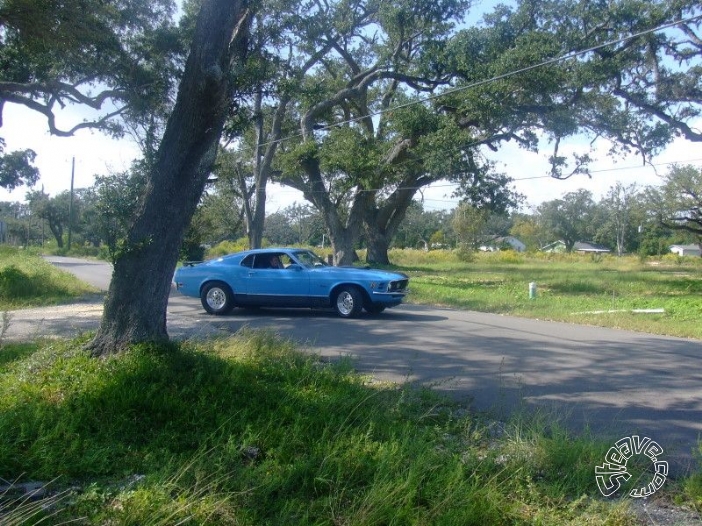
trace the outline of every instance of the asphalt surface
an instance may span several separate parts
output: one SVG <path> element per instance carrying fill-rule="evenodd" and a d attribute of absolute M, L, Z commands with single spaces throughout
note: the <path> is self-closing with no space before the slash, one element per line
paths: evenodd
<path fill-rule="evenodd" d="M 587 430 L 612 442 L 635 434 L 659 442 L 673 472 L 685 473 L 693 461 L 692 452 L 702 434 L 702 341 L 464 311 L 409 305 L 387 310 L 381 315 L 346 320 L 324 311 L 262 309 L 258 311 L 237 310 L 225 317 L 208 316 L 197 300 L 172 293 L 168 309 L 168 328 L 172 338 L 194 338 L 233 333 L 243 327 L 268 328 L 297 342 L 301 349 L 329 358 L 352 357 L 357 370 L 384 381 L 412 382 L 430 386 L 497 418 L 506 418 L 517 410 L 539 410 L 579 433 Z M 98 298 L 77 305 L 14 311 L 7 338 L 13 339 L 72 335 L 97 328 L 103 301 Z M 53 257 L 51 262 L 99 288 L 107 288 L 111 272 L 108 264 Z"/>

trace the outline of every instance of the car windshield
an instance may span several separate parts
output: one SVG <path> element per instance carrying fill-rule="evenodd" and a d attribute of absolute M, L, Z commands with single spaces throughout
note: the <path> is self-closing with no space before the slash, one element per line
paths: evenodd
<path fill-rule="evenodd" d="M 324 260 L 311 251 L 298 251 L 293 254 L 298 261 L 298 262 L 307 268 L 310 268 L 322 266 L 327 266 Z"/>

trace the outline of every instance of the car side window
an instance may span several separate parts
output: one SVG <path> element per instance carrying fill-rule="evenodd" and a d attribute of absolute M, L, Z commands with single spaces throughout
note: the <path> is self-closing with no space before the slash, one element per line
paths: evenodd
<path fill-rule="evenodd" d="M 280 269 L 282 266 L 279 257 L 276 255 L 271 255 L 268 259 L 268 261 L 267 268 L 274 269 Z"/>
<path fill-rule="evenodd" d="M 281 263 L 281 268 L 287 268 L 292 264 L 295 262 L 286 254 L 279 254 L 279 259 Z"/>
<path fill-rule="evenodd" d="M 266 253 L 262 254 L 252 254 L 244 258 L 241 262 L 241 266 L 257 269 L 284 269 L 295 262 L 285 253 Z"/>

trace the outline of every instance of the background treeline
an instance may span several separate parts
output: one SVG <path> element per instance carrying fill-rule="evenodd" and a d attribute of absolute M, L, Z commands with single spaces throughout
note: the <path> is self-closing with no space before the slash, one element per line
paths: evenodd
<path fill-rule="evenodd" d="M 464 203 L 452 210 L 428 210 L 416 200 L 409 208 L 392 242 L 392 248 L 447 249 L 458 248 L 476 250 L 488 244 L 504 249 L 510 246 L 494 238 L 513 236 L 526 245 L 527 250 L 537 250 L 556 241 L 563 241 L 568 252 L 579 241 L 588 241 L 603 245 L 618 254 L 658 255 L 667 253 L 671 244 L 696 244 L 701 240 L 691 216 L 702 204 L 687 202 L 684 188 L 696 195 L 702 195 L 702 172 L 691 166 L 673 166 L 658 187 L 615 184 L 598 201 L 589 190 L 582 189 L 530 208 L 524 206 L 498 213 Z M 98 178 L 92 187 L 50 196 L 41 191 L 28 192 L 26 203 L 0 202 L 0 220 L 4 225 L 1 242 L 22 246 L 41 246 L 63 253 L 70 251 L 113 259 L 120 249 L 120 242 L 139 203 L 144 181 L 137 165 L 131 172 Z M 202 258 L 206 249 L 226 241 L 231 248 L 244 248 L 247 244 L 242 200 L 235 190 L 214 181 L 203 198 L 182 246 L 182 257 L 190 259 Z M 286 208 L 269 214 L 265 219 L 264 243 L 272 245 L 304 245 L 322 247 L 329 246 L 329 238 L 321 214 L 310 204 L 295 203 Z M 682 210 L 687 214 L 685 220 L 676 217 Z M 356 248 L 365 248 L 362 236 Z"/>

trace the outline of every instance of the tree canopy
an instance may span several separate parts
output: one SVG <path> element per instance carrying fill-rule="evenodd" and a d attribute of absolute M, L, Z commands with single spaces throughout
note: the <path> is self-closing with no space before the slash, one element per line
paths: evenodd
<path fill-rule="evenodd" d="M 287 6 L 289 15 L 279 32 L 287 43 L 277 62 L 301 66 L 294 75 L 277 79 L 276 87 L 255 111 L 267 123 L 266 154 L 276 149 L 277 180 L 301 191 L 323 216 L 339 262 L 349 263 L 353 245 L 362 234 L 368 242 L 368 259 L 387 263 L 386 251 L 417 190 L 440 179 L 457 182 L 458 194 L 471 205 L 499 210 L 514 206 L 519 197 L 509 190 L 509 177 L 496 171 L 488 156 L 508 140 L 534 152 L 544 137 L 552 143 L 551 175 L 559 179 L 586 172 L 592 155 L 582 152 L 569 159 L 561 152 L 569 138 L 584 135 L 611 140 L 613 154 L 635 150 L 647 161 L 679 134 L 696 141 L 690 122 L 699 115 L 699 6 L 694 2 L 645 2 L 626 0 L 605 4 L 596 2 L 524 0 L 513 7 L 500 6 L 485 16 L 481 24 L 458 30 L 470 5 L 466 2 L 395 4 L 391 7 L 363 2 Z M 296 10 L 307 9 L 305 19 Z M 261 191 L 261 178 L 253 186 Z"/>
<path fill-rule="evenodd" d="M 101 2 L 86 0 L 67 0 L 62 2 L 25 0 L 5 0 L 0 7 L 0 125 L 5 104 L 19 104 L 45 115 L 50 133 L 67 137 L 84 128 L 101 129 L 118 135 L 122 130 L 116 116 L 136 116 L 161 104 L 158 100 L 171 92 L 175 79 L 172 55 L 180 49 L 180 43 L 171 20 L 175 7 L 173 0 L 144 1 L 120 0 Z M 97 110 L 95 116 L 69 125 L 65 128 L 59 127 L 56 120 L 57 111 L 73 103 Z"/>
<path fill-rule="evenodd" d="M 20 186 L 33 186 L 39 179 L 39 170 L 32 164 L 36 157 L 36 153 L 30 149 L 12 152 L 5 154 L 4 149 L 5 145 L 4 141 L 0 137 L 0 187 L 10 190 L 12 190 Z"/>
<path fill-rule="evenodd" d="M 690 165 L 673 165 L 666 175 L 662 176 L 663 184 L 658 188 L 649 189 L 649 196 L 658 219 L 662 226 L 669 229 L 686 231 L 696 235 L 702 242 L 702 170 Z"/>
<path fill-rule="evenodd" d="M 589 190 L 580 190 L 575 192 L 571 192 L 563 196 L 563 198 L 544 203 L 538 207 L 539 220 L 547 232 L 551 235 L 553 240 L 562 240 L 565 244 L 566 250 L 570 252 L 573 248 L 576 242 L 591 239 L 594 233 L 593 228 L 593 217 L 595 206 L 592 194 Z"/>

